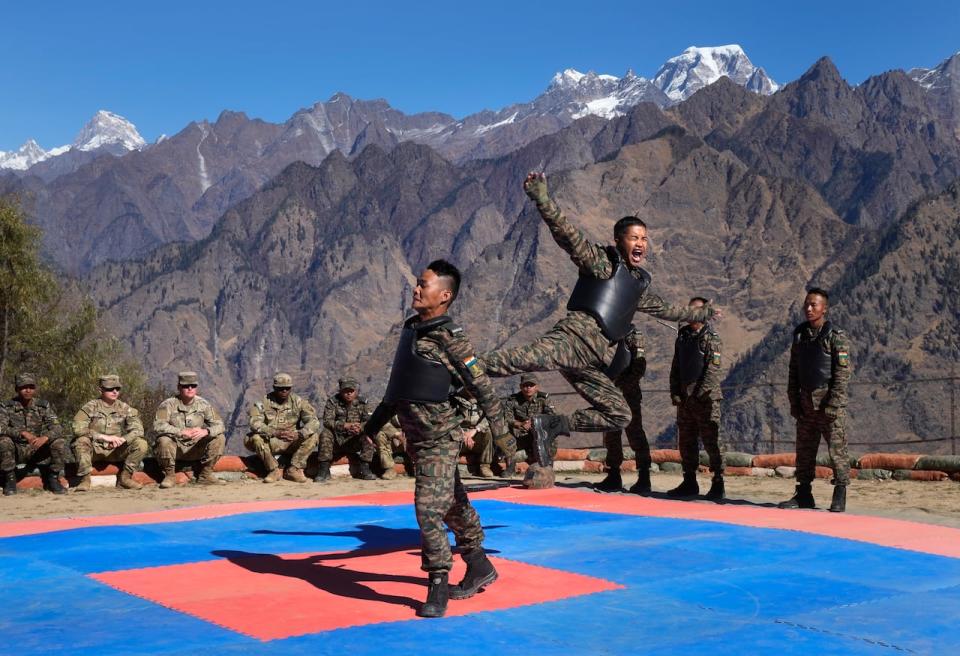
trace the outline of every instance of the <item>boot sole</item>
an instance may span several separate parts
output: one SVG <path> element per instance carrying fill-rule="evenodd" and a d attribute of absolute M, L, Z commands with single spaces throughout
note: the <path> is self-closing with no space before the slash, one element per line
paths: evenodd
<path fill-rule="evenodd" d="M 449 590 L 449 598 L 453 600 L 461 600 L 469 598 L 478 593 L 483 591 L 485 587 L 490 585 L 498 579 L 498 573 L 494 571 L 480 582 L 476 587 L 471 590 L 462 589 L 457 586 L 451 586 Z"/>

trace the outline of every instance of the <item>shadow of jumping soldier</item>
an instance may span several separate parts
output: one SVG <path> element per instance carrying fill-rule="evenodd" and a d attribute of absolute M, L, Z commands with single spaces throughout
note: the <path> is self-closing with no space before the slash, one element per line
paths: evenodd
<path fill-rule="evenodd" d="M 382 594 L 362 583 L 367 582 L 383 581 L 409 583 L 424 587 L 425 583 L 421 577 L 384 574 L 349 569 L 345 564 L 331 565 L 323 564 L 328 560 L 340 560 L 352 557 L 371 555 L 377 551 L 350 552 L 345 554 L 316 555 L 298 559 L 285 559 L 276 555 L 230 550 L 213 550 L 212 554 L 255 573 L 277 575 L 301 579 L 319 589 L 338 596 L 405 606 L 415 610 L 421 606 L 420 602 L 408 597 Z M 410 547 L 380 550 L 380 553 L 390 553 L 403 550 Z"/>

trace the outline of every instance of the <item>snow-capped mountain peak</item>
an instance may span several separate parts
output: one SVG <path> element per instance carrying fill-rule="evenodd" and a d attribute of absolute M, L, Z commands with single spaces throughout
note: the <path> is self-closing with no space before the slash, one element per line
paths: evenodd
<path fill-rule="evenodd" d="M 117 147 L 126 151 L 137 150 L 144 147 L 146 143 L 133 124 L 121 116 L 105 110 L 99 110 L 80 131 L 72 144 L 73 148 L 82 151 L 88 151 L 109 146 Z"/>
<path fill-rule="evenodd" d="M 0 169 L 25 170 L 37 163 L 46 159 L 49 155 L 35 140 L 30 139 L 17 150 L 6 152 L 0 150 Z"/>
<path fill-rule="evenodd" d="M 679 55 L 668 59 L 658 71 L 652 82 L 676 103 L 684 100 L 700 89 L 711 84 L 724 76 L 728 77 L 736 83 L 758 93 L 768 94 L 776 91 L 780 87 L 764 71 L 752 64 L 740 45 L 733 44 L 724 46 L 706 47 L 689 47 Z"/>

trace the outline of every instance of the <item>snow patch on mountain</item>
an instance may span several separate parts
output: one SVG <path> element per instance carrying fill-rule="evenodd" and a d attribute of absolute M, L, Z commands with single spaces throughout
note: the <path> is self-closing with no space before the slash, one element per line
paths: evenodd
<path fill-rule="evenodd" d="M 674 102 L 681 102 L 699 90 L 726 76 L 736 83 L 758 93 L 768 95 L 776 91 L 780 86 L 762 70 L 753 64 L 739 45 L 733 44 L 724 46 L 708 47 L 690 47 L 677 56 L 671 58 L 660 67 L 652 82 Z"/>
<path fill-rule="evenodd" d="M 117 146 L 124 151 L 129 151 L 142 149 L 146 143 L 133 124 L 121 116 L 105 110 L 99 110 L 80 131 L 74 140 L 72 147 L 81 151 L 89 151 L 110 146 Z"/>

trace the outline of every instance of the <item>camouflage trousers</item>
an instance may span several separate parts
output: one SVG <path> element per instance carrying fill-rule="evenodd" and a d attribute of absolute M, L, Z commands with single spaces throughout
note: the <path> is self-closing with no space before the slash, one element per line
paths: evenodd
<path fill-rule="evenodd" d="M 64 438 L 49 439 L 44 445 L 37 449 L 24 442 L 16 441 L 7 436 L 0 436 L 0 471 L 7 472 L 14 471 L 18 463 L 24 463 L 28 465 L 49 466 L 50 470 L 62 474 L 64 471 L 67 447 Z"/>
<path fill-rule="evenodd" d="M 329 429 L 323 429 L 319 435 L 318 462 L 331 462 L 343 456 L 353 457 L 358 455 L 361 462 L 371 463 L 377 451 L 376 445 L 365 439 L 360 435 L 347 437 L 340 441 L 336 440 L 334 435 Z"/>
<path fill-rule="evenodd" d="M 576 411 L 569 417 L 573 430 L 581 432 L 600 432 L 624 429 L 630 421 L 630 410 L 622 393 L 604 372 L 606 365 L 598 355 L 582 340 L 565 330 L 555 328 L 528 345 L 493 351 L 481 356 L 486 374 L 495 377 L 504 377 L 526 372 L 558 371 L 592 407 Z"/>
<path fill-rule="evenodd" d="M 703 443 L 704 449 L 708 454 L 710 471 L 717 475 L 722 475 L 724 469 L 723 458 L 726 449 L 719 435 L 719 425 L 721 416 L 720 401 L 708 397 L 686 397 L 677 408 L 677 423 L 678 443 L 681 456 L 682 468 L 685 474 L 696 473 L 699 466 L 699 440 Z"/>
<path fill-rule="evenodd" d="M 494 448 L 492 432 L 488 431 L 478 431 L 474 436 L 474 445 L 472 449 L 468 449 L 465 444 L 463 447 L 463 452 L 470 464 L 476 467 L 483 465 L 491 465 L 493 462 Z"/>
<path fill-rule="evenodd" d="M 163 471 L 175 466 L 177 460 L 192 462 L 199 461 L 204 468 L 213 467 L 223 454 L 226 440 L 224 435 L 213 437 L 207 436 L 191 443 L 181 438 L 175 438 L 168 435 L 162 435 L 157 437 L 154 447 L 155 458 Z"/>
<path fill-rule="evenodd" d="M 635 375 L 633 362 L 630 367 L 615 380 L 615 385 L 621 390 L 628 405 L 631 415 L 630 421 L 625 430 L 629 446 L 634 451 L 636 464 L 638 471 L 650 470 L 651 460 L 649 443 L 642 422 L 642 392 L 640 386 L 640 376 Z M 618 471 L 624 460 L 621 430 L 604 432 L 603 444 L 607 451 L 605 462 L 606 466 L 609 470 Z"/>
<path fill-rule="evenodd" d="M 394 457 L 395 448 L 394 450 L 393 437 L 398 436 L 402 437 L 402 433 L 396 429 L 390 430 L 384 430 L 379 431 L 375 437 L 376 454 L 379 461 L 380 465 L 384 472 L 394 468 L 396 461 Z"/>
<path fill-rule="evenodd" d="M 318 440 L 318 434 L 312 433 L 290 440 L 285 440 L 275 437 L 269 437 L 256 433 L 251 433 L 244 438 L 244 446 L 252 452 L 258 454 L 268 472 L 272 471 L 277 468 L 278 464 L 274 456 L 279 455 L 285 455 L 289 457 L 289 466 L 302 470 L 306 468 L 308 456 L 317 448 Z"/>
<path fill-rule="evenodd" d="M 72 446 L 77 465 L 77 475 L 82 478 L 91 472 L 93 462 L 123 463 L 123 469 L 130 473 L 137 471 L 148 452 L 148 443 L 141 437 L 130 439 L 120 446 L 112 448 L 85 435 L 74 439 Z"/>
<path fill-rule="evenodd" d="M 809 484 L 815 479 L 816 458 L 821 438 L 827 443 L 834 470 L 833 485 L 848 485 L 850 478 L 849 456 L 845 431 L 845 412 L 842 408 L 834 418 L 826 415 L 808 392 L 801 392 L 801 417 L 797 419 L 796 444 L 796 478 L 798 483 Z"/>
<path fill-rule="evenodd" d="M 479 516 L 470 503 L 460 478 L 457 464 L 461 447 L 460 433 L 457 429 L 451 434 L 423 442 L 408 441 L 408 451 L 414 461 L 415 473 L 415 510 L 421 536 L 421 568 L 428 572 L 449 572 L 453 563 L 451 550 L 444 523 L 453 532 L 457 546 L 465 553 L 481 548 L 484 537 Z"/>

